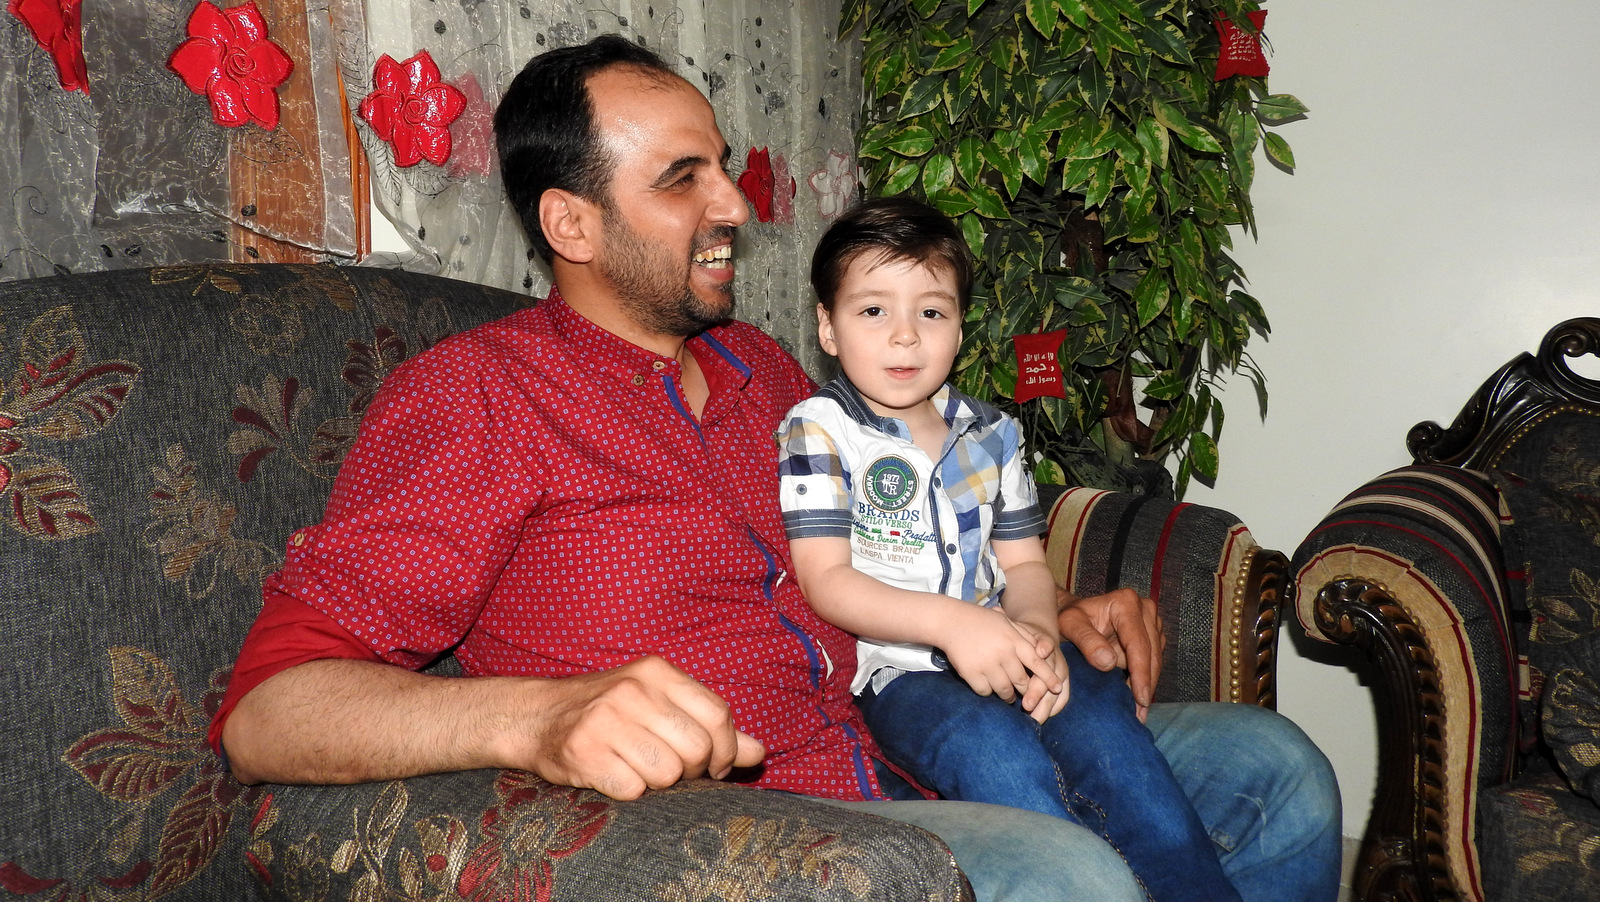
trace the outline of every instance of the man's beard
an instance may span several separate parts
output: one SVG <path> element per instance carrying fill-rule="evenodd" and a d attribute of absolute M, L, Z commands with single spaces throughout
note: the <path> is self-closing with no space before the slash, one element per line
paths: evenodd
<path fill-rule="evenodd" d="M 689 273 L 695 264 L 690 260 L 675 260 L 673 252 L 662 244 L 649 241 L 633 230 L 622 216 L 605 210 L 606 247 L 600 261 L 600 271 L 616 291 L 624 307 L 640 326 L 661 335 L 692 336 L 729 318 L 733 309 L 733 292 L 731 283 L 719 287 L 709 301 L 696 294 L 689 283 Z M 733 227 L 719 226 L 695 238 L 694 246 L 699 247 L 733 237 Z"/>

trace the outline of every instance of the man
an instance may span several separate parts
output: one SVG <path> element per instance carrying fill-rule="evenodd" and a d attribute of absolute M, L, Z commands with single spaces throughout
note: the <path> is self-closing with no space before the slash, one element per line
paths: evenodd
<path fill-rule="evenodd" d="M 705 98 L 645 50 L 615 36 L 536 57 L 508 90 L 495 122 L 506 187 L 534 246 L 551 264 L 557 290 L 540 306 L 441 343 L 389 377 L 340 473 L 323 522 L 295 533 L 284 569 L 273 577 L 212 734 L 243 782 L 360 782 L 459 769 L 513 767 L 622 799 L 704 775 L 856 804 L 927 827 L 947 840 L 982 898 L 1140 898 L 1114 851 L 1083 829 L 1051 818 L 955 802 L 886 802 L 875 749 L 849 699 L 854 640 L 816 617 L 794 584 L 778 510 L 774 430 L 782 414 L 813 387 L 797 365 L 758 329 L 732 321 L 732 235 L 749 213 L 722 166 L 729 153 Z M 1150 716 L 1170 760 L 1193 765 L 1199 808 L 1240 875 L 1256 870 L 1262 898 L 1290 898 L 1336 869 L 1337 804 L 1325 760 L 1285 721 L 1239 705 L 1213 716 L 1194 709 Z M 1149 603 L 1120 592 L 1068 607 L 1061 628 L 1099 666 L 1127 665 L 1139 701 L 1148 704 L 1158 668 L 1159 628 Z M 451 647 L 472 679 L 439 679 L 412 672 Z M 1242 747 L 1270 757 L 1259 773 L 1237 761 Z"/>

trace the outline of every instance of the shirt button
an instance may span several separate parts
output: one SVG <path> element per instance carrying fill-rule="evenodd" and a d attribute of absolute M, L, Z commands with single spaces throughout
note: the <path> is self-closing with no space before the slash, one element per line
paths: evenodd
<path fill-rule="evenodd" d="M 635 374 L 632 378 L 632 384 L 636 386 L 643 386 L 646 380 L 644 375 L 640 374 Z"/>
<path fill-rule="evenodd" d="M 663 370 L 667 365 L 665 361 L 657 360 L 652 363 L 652 368 L 657 371 Z"/>
<path fill-rule="evenodd" d="M 935 477 L 932 481 L 932 486 L 935 488 L 939 488 L 942 486 L 942 482 L 939 477 Z"/>
<path fill-rule="evenodd" d="M 947 544 L 945 549 L 947 554 L 953 554 L 957 553 L 957 546 L 953 544 Z"/>
<path fill-rule="evenodd" d="M 806 494 L 807 490 L 806 486 L 802 484 L 796 487 L 796 493 L 801 495 Z"/>
<path fill-rule="evenodd" d="M 298 531 L 293 534 L 292 540 L 292 544 L 297 547 L 305 545 L 306 537 L 303 531 Z"/>

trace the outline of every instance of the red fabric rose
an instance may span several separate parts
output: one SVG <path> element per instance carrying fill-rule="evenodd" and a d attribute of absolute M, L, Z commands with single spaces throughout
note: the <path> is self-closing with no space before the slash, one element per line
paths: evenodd
<path fill-rule="evenodd" d="M 81 0 L 10 0 L 7 8 L 11 14 L 28 26 L 38 44 L 51 55 L 56 67 L 60 84 L 66 90 L 77 90 L 89 94 L 86 62 L 83 51 L 81 15 Z"/>
<path fill-rule="evenodd" d="M 208 0 L 203 0 L 193 10 L 186 26 L 189 37 L 173 52 L 166 65 L 180 77 L 192 92 L 207 95 L 216 124 L 235 128 L 251 121 L 270 131 L 279 124 L 279 100 L 275 90 L 293 73 L 294 63 L 281 48 L 269 40 L 265 21 L 253 0 L 224 11 Z"/>
<path fill-rule="evenodd" d="M 452 137 L 448 127 L 463 113 L 467 99 L 457 87 L 441 82 L 439 69 L 424 49 L 403 63 L 397 63 L 386 53 L 378 59 L 373 72 L 374 89 L 359 105 L 359 115 L 372 126 L 378 138 L 393 144 L 395 163 L 402 167 L 413 166 L 424 158 L 435 165 L 443 165 L 452 153 Z"/>
<path fill-rule="evenodd" d="M 775 175 L 768 148 L 758 150 L 752 147 L 747 154 L 747 168 L 737 181 L 738 187 L 755 208 L 756 217 L 759 222 L 771 222 L 774 218 L 774 196 L 777 191 L 778 179 Z M 787 194 L 781 199 L 780 206 L 788 207 L 788 202 L 796 194 L 796 184 L 793 178 L 788 176 L 786 166 L 784 166 L 782 190 Z"/>
<path fill-rule="evenodd" d="M 1260 10 L 1246 13 L 1254 28 L 1254 33 L 1246 32 L 1234 24 L 1219 11 L 1214 22 L 1221 44 L 1214 80 L 1219 81 L 1237 74 L 1254 77 L 1266 77 L 1269 72 L 1269 66 L 1260 46 L 1260 34 L 1268 11 Z"/>

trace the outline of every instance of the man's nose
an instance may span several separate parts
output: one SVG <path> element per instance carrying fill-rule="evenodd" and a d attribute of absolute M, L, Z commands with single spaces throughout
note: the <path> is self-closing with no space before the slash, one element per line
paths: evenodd
<path fill-rule="evenodd" d="M 745 224 L 750 219 L 750 210 L 745 198 L 732 179 L 725 171 L 718 169 L 716 176 L 716 193 L 713 204 L 708 214 L 716 223 L 736 227 Z"/>

